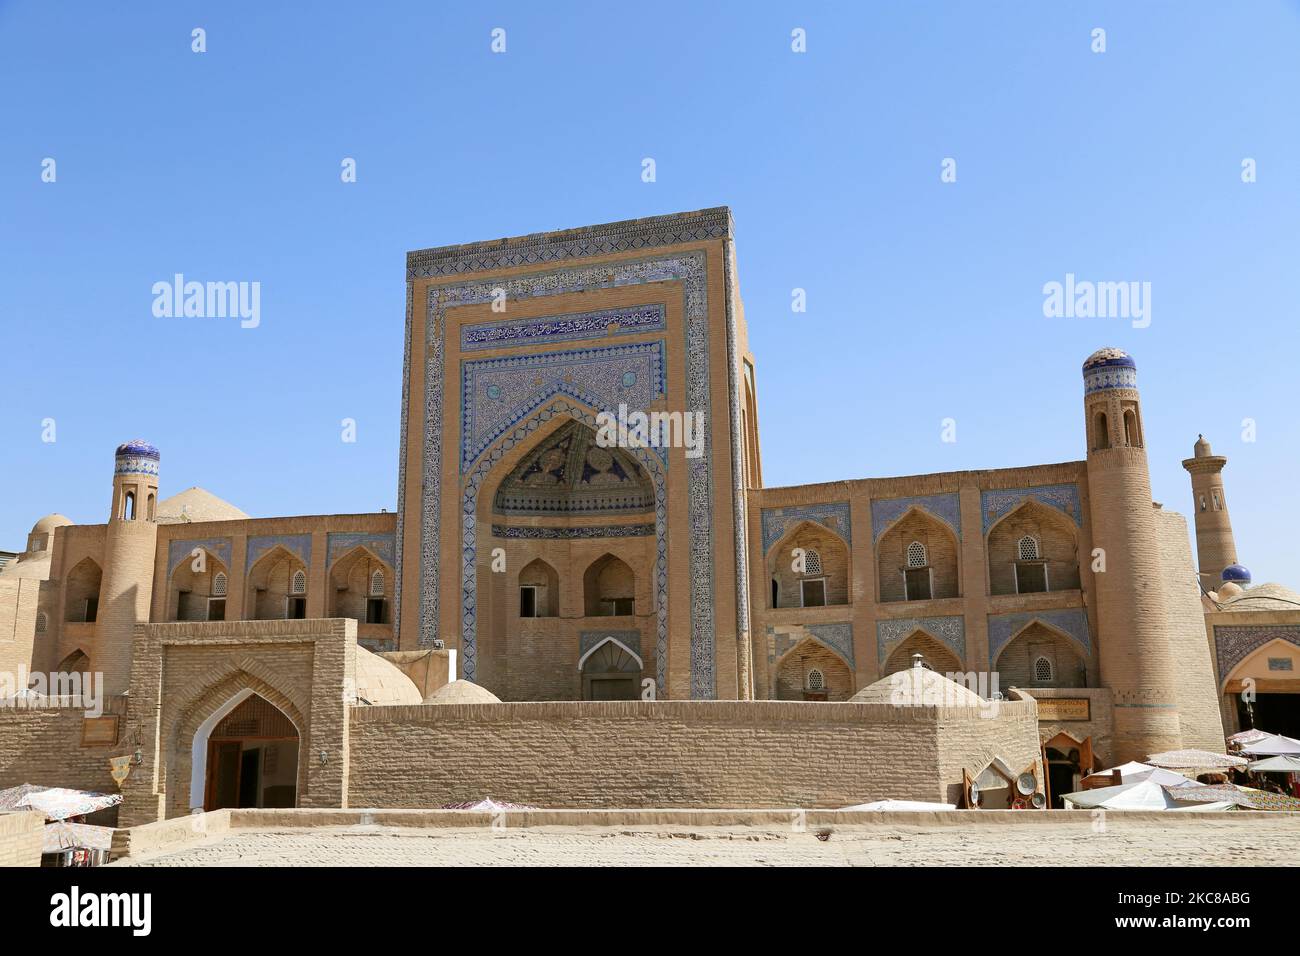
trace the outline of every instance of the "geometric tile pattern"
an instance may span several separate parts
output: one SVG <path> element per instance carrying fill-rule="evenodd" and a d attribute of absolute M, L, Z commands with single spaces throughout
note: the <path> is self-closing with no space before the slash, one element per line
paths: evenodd
<path fill-rule="evenodd" d="M 873 544 L 878 542 L 882 534 L 911 508 L 915 508 L 941 521 L 949 527 L 960 540 L 961 529 L 959 496 L 955 493 L 887 499 L 873 499 L 871 505 Z"/>
<path fill-rule="evenodd" d="M 981 493 L 981 507 L 984 534 L 1002 517 L 1027 500 L 1034 500 L 1064 513 L 1072 518 L 1076 525 L 1081 525 L 1081 511 L 1078 485 L 1071 483 L 1058 485 L 1027 488 L 985 491 Z"/>
<path fill-rule="evenodd" d="M 665 330 L 666 326 L 665 308 L 662 303 L 605 309 L 598 311 L 513 320 L 496 324 L 466 325 L 461 328 L 461 352 L 563 341 L 578 340 Z"/>
<path fill-rule="evenodd" d="M 192 556 L 192 552 L 197 548 L 204 549 L 219 559 L 228 570 L 231 566 L 232 543 L 230 538 L 204 538 L 206 539 L 174 540 L 169 541 L 168 556 L 168 576 L 175 572 L 181 562 L 187 557 Z"/>
<path fill-rule="evenodd" d="M 851 622 L 837 622 L 833 623 L 801 625 L 802 630 L 843 659 L 851 669 L 856 669 Z M 770 625 L 766 630 L 774 637 L 768 648 L 769 664 L 773 663 L 804 639 L 803 633 L 797 631 L 792 634 L 786 631 L 777 634 Z"/>
<path fill-rule="evenodd" d="M 311 566 L 312 535 L 306 533 L 298 535 L 271 535 L 250 537 L 247 542 L 246 563 L 246 570 L 269 551 L 278 546 L 282 547 L 298 558 L 304 565 Z"/>
<path fill-rule="evenodd" d="M 966 647 L 964 633 L 964 618 L 960 615 L 948 616 L 886 620 L 878 620 L 877 626 L 878 663 L 883 666 L 892 652 L 918 629 L 950 648 L 964 667 L 966 658 Z"/>
<path fill-rule="evenodd" d="M 1006 613 L 988 616 L 989 659 L 991 667 L 1003 648 L 1031 622 L 1038 621 L 1067 635 L 1079 645 L 1085 661 L 1091 658 L 1091 646 L 1086 613 L 1083 608 L 1061 609 Z"/>
<path fill-rule="evenodd" d="M 819 524 L 841 537 L 846 543 L 851 544 L 850 506 L 847 502 L 810 504 L 767 509 L 762 509 L 761 520 L 763 539 L 763 549 L 765 554 L 788 532 L 804 521 L 811 521 Z"/>
<path fill-rule="evenodd" d="M 569 417 L 595 428 L 595 415 L 562 397 L 557 397 L 550 405 L 538 411 L 521 423 L 487 454 L 482 457 L 466 478 L 461 503 L 462 520 L 461 533 L 462 624 L 461 643 L 462 674 L 466 680 L 475 680 L 477 665 L 477 573 L 478 559 L 477 536 L 478 515 L 477 500 L 480 486 L 504 455 L 521 442 L 530 440 L 541 426 L 556 417 Z M 655 530 L 656 540 L 655 591 L 657 668 L 656 680 L 661 690 L 666 682 L 668 623 L 667 521 L 666 468 L 650 448 L 631 448 L 625 450 L 637 459 L 650 474 L 655 490 Z"/>
<path fill-rule="evenodd" d="M 461 468 L 462 472 L 501 434 L 553 395 L 564 394 L 598 410 L 617 410 L 620 404 L 626 404 L 630 410 L 646 410 L 664 394 L 664 342 L 647 343 L 462 362 Z"/>
<path fill-rule="evenodd" d="M 563 540 L 609 538 L 646 537 L 654 535 L 656 527 L 652 524 L 630 524 L 556 527 L 508 526 L 493 524 L 492 533 L 494 537 L 512 540 Z"/>
<path fill-rule="evenodd" d="M 706 416 L 710 405 L 706 255 L 701 251 L 688 251 L 636 260 L 575 266 L 559 270 L 429 288 L 424 327 L 426 350 L 422 454 L 421 545 L 413 579 L 419 582 L 419 644 L 426 646 L 436 638 L 439 618 L 439 551 L 441 543 L 441 502 L 443 391 L 447 308 L 493 302 L 503 290 L 508 301 L 586 290 L 672 281 L 681 283 L 686 329 L 686 410 Z M 687 498 L 689 527 L 691 697 L 711 699 L 716 696 L 711 456 L 707 450 L 698 458 L 687 460 Z M 402 534 L 405 512 L 405 464 L 411 452 L 406 447 L 407 422 L 402 422 L 402 463 L 399 486 L 397 557 L 400 569 L 405 560 Z M 416 274 L 436 274 L 448 267 L 443 258 L 407 257 Z M 714 225 L 682 224 L 680 235 L 712 231 Z M 538 254 L 550 259 L 557 246 L 546 245 Z M 593 254 L 574 247 L 572 255 Z M 648 241 L 638 236 L 628 242 Z M 481 262 L 501 260 L 490 256 Z"/>
<path fill-rule="evenodd" d="M 391 567 L 393 562 L 394 538 L 392 534 L 386 534 L 370 532 L 341 532 L 327 534 L 327 566 L 332 566 L 337 559 L 358 546 L 367 548 L 380 560 Z"/>
<path fill-rule="evenodd" d="M 738 297 L 734 243 L 728 238 L 724 243 L 724 277 L 728 388 L 729 437 L 731 454 L 734 554 L 738 649 L 743 658 L 738 669 L 737 680 L 744 681 L 752 654 L 752 645 L 749 594 L 747 499 L 744 474 L 744 439 L 742 434 L 740 387 L 737 379 L 741 362 L 738 353 L 738 329 L 735 301 Z M 747 696 L 751 687 L 741 687 L 739 695 L 742 699 Z"/>
<path fill-rule="evenodd" d="M 1235 666 L 1260 647 L 1273 640 L 1280 639 L 1300 648 L 1300 625 L 1224 626 L 1215 625 L 1214 632 L 1219 681 L 1224 681 Z"/>
<path fill-rule="evenodd" d="M 733 233 L 730 212 L 725 206 L 566 230 L 562 233 L 539 233 L 509 241 L 489 240 L 454 246 L 408 252 L 407 258 L 407 278 L 467 275 L 481 271 L 541 265 L 588 257 L 641 250 L 683 243 L 727 238 Z"/>

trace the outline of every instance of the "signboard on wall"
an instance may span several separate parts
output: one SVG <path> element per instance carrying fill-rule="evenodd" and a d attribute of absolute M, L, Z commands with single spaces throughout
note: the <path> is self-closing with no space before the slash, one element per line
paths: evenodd
<path fill-rule="evenodd" d="M 1091 719 L 1090 712 L 1090 698 L 1037 698 L 1039 721 L 1087 721 Z"/>
<path fill-rule="evenodd" d="M 116 746 L 118 740 L 118 722 L 119 718 L 116 714 L 97 717 L 87 717 L 83 719 L 81 746 L 88 747 Z"/>

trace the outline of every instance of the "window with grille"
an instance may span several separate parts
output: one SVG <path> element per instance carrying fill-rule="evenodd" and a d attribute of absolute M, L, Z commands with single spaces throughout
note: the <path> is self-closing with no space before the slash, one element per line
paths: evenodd
<path fill-rule="evenodd" d="M 47 617 L 44 612 L 39 612 L 36 618 L 35 627 L 35 634 L 42 634 L 46 633 L 48 624 Z"/>
<path fill-rule="evenodd" d="M 304 570 L 298 570 L 292 575 L 290 594 L 299 595 L 305 594 L 307 587 L 307 580 Z"/>
<path fill-rule="evenodd" d="M 1018 541 L 1018 554 L 1019 560 L 1039 560 L 1039 550 L 1038 543 L 1034 537 L 1030 535 L 1025 535 Z"/>
<path fill-rule="evenodd" d="M 825 680 L 823 672 L 815 668 L 809 671 L 807 681 L 808 689 L 814 691 L 820 691 L 825 689 Z"/>
<path fill-rule="evenodd" d="M 1034 661 L 1033 674 L 1035 682 L 1047 682 L 1053 680 L 1053 670 L 1051 661 L 1046 656 L 1040 656 Z"/>
<path fill-rule="evenodd" d="M 218 572 L 214 577 L 213 581 L 212 594 L 213 597 L 227 597 L 228 581 L 227 575 L 223 572 Z"/>
<path fill-rule="evenodd" d="M 804 573 L 810 575 L 819 575 L 823 573 L 822 568 L 822 564 L 819 553 L 815 550 L 810 548 L 805 550 L 805 558 Z"/>
<path fill-rule="evenodd" d="M 369 597 L 382 597 L 384 594 L 384 575 L 382 570 L 376 569 L 370 577 Z"/>
<path fill-rule="evenodd" d="M 927 558 L 925 546 L 921 543 L 917 541 L 913 541 L 908 545 L 906 553 L 906 560 L 908 568 L 918 568 L 927 566 Z"/>

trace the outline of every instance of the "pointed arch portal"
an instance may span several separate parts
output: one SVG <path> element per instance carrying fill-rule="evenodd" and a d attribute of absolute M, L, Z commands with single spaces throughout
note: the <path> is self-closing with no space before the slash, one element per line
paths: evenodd
<path fill-rule="evenodd" d="M 246 687 L 237 692 L 200 724 L 194 735 L 191 747 L 190 805 L 192 809 L 215 810 L 225 808 L 263 807 L 283 808 L 296 806 L 300 731 L 289 716 L 253 689 Z"/>

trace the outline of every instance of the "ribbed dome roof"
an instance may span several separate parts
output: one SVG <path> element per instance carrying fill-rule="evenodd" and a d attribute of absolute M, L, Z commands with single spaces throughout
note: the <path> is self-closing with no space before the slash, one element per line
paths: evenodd
<path fill-rule="evenodd" d="M 1098 350 L 1091 354 L 1082 366 L 1084 371 L 1105 366 L 1120 366 L 1136 368 L 1135 362 L 1129 354 L 1120 349 L 1112 347 L 1107 347 Z"/>
<path fill-rule="evenodd" d="M 53 532 L 56 528 L 72 525 L 72 521 L 64 515 L 56 513 L 52 513 L 38 520 L 31 530 L 32 534 L 45 534 Z"/>
<path fill-rule="evenodd" d="M 976 693 L 927 667 L 917 667 L 913 666 L 872 683 L 852 696 L 848 701 L 856 703 L 885 703 L 897 706 L 984 706 L 986 702 Z"/>
<path fill-rule="evenodd" d="M 158 503 L 157 520 L 159 524 L 171 524 L 183 522 L 193 522 L 239 520 L 249 519 L 248 515 L 232 504 L 197 486 L 185 490 Z"/>
<path fill-rule="evenodd" d="M 472 682 L 464 680 L 454 680 L 445 685 L 424 699 L 425 704 L 499 703 L 500 699 L 495 695 L 481 686 Z"/>
<path fill-rule="evenodd" d="M 1239 612 L 1281 610 L 1293 611 L 1300 610 L 1300 594 L 1278 583 L 1265 583 L 1257 586 L 1248 588 L 1224 600 L 1224 590 L 1219 592 L 1223 610 Z"/>
<path fill-rule="evenodd" d="M 355 674 L 356 692 L 359 701 L 375 705 L 421 704 L 421 695 L 415 684 L 395 665 L 358 645 L 356 649 Z"/>
<path fill-rule="evenodd" d="M 157 447 L 143 439 L 134 439 L 118 446 L 116 450 L 116 457 L 142 457 L 156 460 L 160 459 L 160 453 Z"/>

